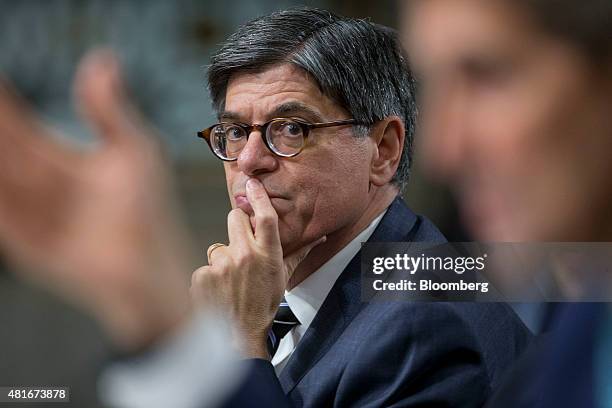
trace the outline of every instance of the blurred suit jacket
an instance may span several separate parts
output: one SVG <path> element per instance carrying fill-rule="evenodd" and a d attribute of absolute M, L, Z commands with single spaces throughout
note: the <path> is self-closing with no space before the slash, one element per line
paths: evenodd
<path fill-rule="evenodd" d="M 502 383 L 488 402 L 486 407 L 495 408 L 594 408 L 600 405 L 596 395 L 596 374 L 594 364 L 599 331 L 607 316 L 609 304 L 605 303 L 586 303 L 548 304 L 549 314 L 545 332 L 539 336 L 511 369 Z"/>
<path fill-rule="evenodd" d="M 232 397 L 227 406 L 283 407 L 287 406 L 306 407 L 473 407 L 482 406 L 491 392 L 498 384 L 503 373 L 524 349 L 530 338 L 530 333 L 510 308 L 502 303 L 440 302 L 416 302 L 402 301 L 365 303 L 361 301 L 360 271 L 360 254 L 357 254 L 339 277 L 278 379 L 271 363 L 265 360 L 247 360 L 251 370 L 242 386 Z M 428 219 L 414 214 L 399 197 L 392 204 L 368 242 L 445 242 L 445 238 Z"/>

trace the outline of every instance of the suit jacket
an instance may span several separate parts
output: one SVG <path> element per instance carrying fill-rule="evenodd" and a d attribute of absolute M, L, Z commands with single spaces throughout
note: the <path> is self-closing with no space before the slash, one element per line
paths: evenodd
<path fill-rule="evenodd" d="M 598 332 L 605 321 L 608 303 L 568 303 L 560 305 L 553 305 L 549 330 L 539 336 L 511 369 L 502 384 L 488 402 L 487 407 L 496 408 L 554 408 L 558 407 L 577 408 L 592 408 L 597 407 L 594 364 Z"/>
<path fill-rule="evenodd" d="M 250 371 L 244 384 L 228 405 L 232 406 L 363 407 L 401 406 L 420 407 L 474 407 L 482 405 L 506 369 L 524 348 L 530 337 L 529 332 L 510 308 L 502 303 L 440 302 L 361 302 L 361 276 L 360 257 L 358 253 L 341 274 L 277 380 L 270 362 L 263 360 L 250 360 Z M 445 242 L 445 238 L 429 220 L 413 213 L 399 196 L 392 204 L 368 242 Z"/>

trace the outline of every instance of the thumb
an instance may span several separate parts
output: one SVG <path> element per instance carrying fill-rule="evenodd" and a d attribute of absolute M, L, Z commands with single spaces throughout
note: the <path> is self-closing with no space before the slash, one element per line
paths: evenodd
<path fill-rule="evenodd" d="M 284 258 L 284 262 L 287 274 L 290 279 L 295 270 L 298 266 L 308 255 L 313 248 L 326 241 L 326 236 L 323 237 L 315 241 L 296 251 Z"/>
<path fill-rule="evenodd" d="M 81 62 L 75 79 L 74 90 L 78 108 L 81 114 L 94 130 L 106 143 L 115 144 L 128 142 L 139 134 L 142 127 L 137 119 L 136 111 L 127 98 L 125 88 L 121 80 L 120 67 L 116 57 L 111 50 L 101 49 L 89 53 Z"/>

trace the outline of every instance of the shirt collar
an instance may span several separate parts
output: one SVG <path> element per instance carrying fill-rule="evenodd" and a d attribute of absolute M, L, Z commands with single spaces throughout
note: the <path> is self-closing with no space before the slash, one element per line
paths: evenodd
<path fill-rule="evenodd" d="M 387 211 L 386 209 L 377 217 L 347 245 L 337 253 L 316 271 L 295 287 L 290 290 L 285 292 L 285 298 L 291 310 L 300 322 L 302 331 L 305 331 L 309 326 L 338 278 L 354 256 L 360 251 L 362 242 L 366 242 L 370 237 Z"/>

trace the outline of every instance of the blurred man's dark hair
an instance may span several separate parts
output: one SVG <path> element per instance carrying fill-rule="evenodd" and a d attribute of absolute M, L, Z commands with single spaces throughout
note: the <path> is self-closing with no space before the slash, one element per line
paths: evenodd
<path fill-rule="evenodd" d="M 587 1 L 567 0 L 511 0 L 512 4 L 523 8 L 534 18 L 537 25 L 552 35 L 572 44 L 585 55 L 597 63 L 611 62 L 612 56 L 612 0 L 591 0 Z"/>

